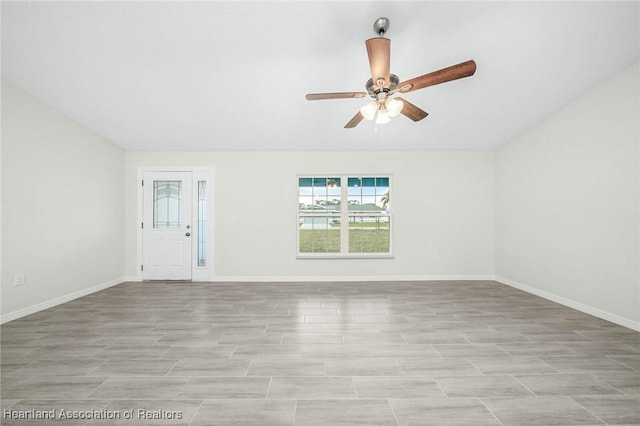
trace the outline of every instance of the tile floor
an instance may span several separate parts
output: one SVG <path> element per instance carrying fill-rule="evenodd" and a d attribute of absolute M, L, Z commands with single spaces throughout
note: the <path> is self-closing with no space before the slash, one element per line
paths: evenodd
<path fill-rule="evenodd" d="M 639 333 L 491 281 L 458 282 L 286 283 L 125 283 L 1 326 L 2 425 L 52 424 L 52 420 L 11 419 L 20 415 L 52 415 L 60 424 L 307 425 L 553 425 L 640 424 L 640 337 Z"/>

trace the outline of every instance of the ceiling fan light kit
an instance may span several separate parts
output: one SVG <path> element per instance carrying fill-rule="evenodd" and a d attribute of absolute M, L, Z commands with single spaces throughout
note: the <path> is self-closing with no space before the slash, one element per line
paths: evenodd
<path fill-rule="evenodd" d="M 384 124 L 390 122 L 393 117 L 402 114 L 415 122 L 419 121 L 426 117 L 428 113 L 400 97 L 391 97 L 397 93 L 406 93 L 431 86 L 466 77 L 472 76 L 476 70 L 476 62 L 471 60 L 401 82 L 397 75 L 390 73 L 390 40 L 384 37 L 390 25 L 389 19 L 381 17 L 374 22 L 373 29 L 377 36 L 365 41 L 371 72 L 371 78 L 365 84 L 366 92 L 341 92 L 306 94 L 306 100 L 342 99 L 347 98 L 361 98 L 369 95 L 373 100 L 361 108 L 351 120 L 346 124 L 344 128 L 353 128 L 363 119 L 371 121 L 375 120 L 375 124 Z"/>

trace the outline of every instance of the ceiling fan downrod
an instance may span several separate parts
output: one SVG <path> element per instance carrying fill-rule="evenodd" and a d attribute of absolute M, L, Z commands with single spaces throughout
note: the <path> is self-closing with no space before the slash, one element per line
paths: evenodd
<path fill-rule="evenodd" d="M 377 19 L 374 23 L 373 28 L 375 33 L 380 37 L 384 37 L 385 34 L 389 27 L 390 23 L 389 19 L 384 17 L 382 17 Z"/>

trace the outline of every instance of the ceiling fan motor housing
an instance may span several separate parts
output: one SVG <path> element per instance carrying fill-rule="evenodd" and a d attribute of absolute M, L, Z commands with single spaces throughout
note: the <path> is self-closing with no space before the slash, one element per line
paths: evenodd
<path fill-rule="evenodd" d="M 388 87 L 381 88 L 376 84 L 374 84 L 373 80 L 369 79 L 366 84 L 366 89 L 368 93 L 372 98 L 376 98 L 380 92 L 391 92 L 395 91 L 399 82 L 399 77 L 394 74 L 390 74 L 389 79 L 389 83 Z"/>

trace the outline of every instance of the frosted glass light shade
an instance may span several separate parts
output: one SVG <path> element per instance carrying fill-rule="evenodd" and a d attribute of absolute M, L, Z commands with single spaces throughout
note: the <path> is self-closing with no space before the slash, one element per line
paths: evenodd
<path fill-rule="evenodd" d="M 384 124 L 388 123 L 392 120 L 391 119 L 387 111 L 383 109 L 381 109 L 378 113 L 376 121 L 376 124 Z"/>
<path fill-rule="evenodd" d="M 364 118 L 364 119 L 369 120 L 369 121 L 374 119 L 377 109 L 378 111 L 378 106 L 376 101 L 372 101 L 360 109 L 360 112 Z"/>
<path fill-rule="evenodd" d="M 389 117 L 393 118 L 400 114 L 404 105 L 402 101 L 399 100 L 394 98 L 391 98 L 387 100 L 386 105 Z"/>

